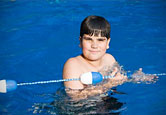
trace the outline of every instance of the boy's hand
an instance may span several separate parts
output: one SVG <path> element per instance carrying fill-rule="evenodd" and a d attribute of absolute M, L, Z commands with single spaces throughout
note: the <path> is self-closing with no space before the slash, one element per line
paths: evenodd
<path fill-rule="evenodd" d="M 122 74 L 118 71 L 118 68 L 115 68 L 111 75 L 111 76 L 115 76 L 111 79 L 120 84 L 121 84 L 126 81 L 127 81 L 127 76 L 126 76 Z"/>
<path fill-rule="evenodd" d="M 158 76 L 150 75 L 151 74 L 146 74 L 142 72 L 142 68 L 139 68 L 138 72 L 137 70 L 132 76 L 131 74 L 132 80 L 133 82 L 142 83 L 140 82 L 151 83 L 155 83 L 157 80 Z"/>

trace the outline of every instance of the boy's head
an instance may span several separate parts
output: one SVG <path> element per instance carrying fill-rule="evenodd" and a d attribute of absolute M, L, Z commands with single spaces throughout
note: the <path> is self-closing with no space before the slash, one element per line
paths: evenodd
<path fill-rule="evenodd" d="M 98 16 L 89 16 L 85 18 L 81 24 L 80 33 L 80 37 L 83 37 L 84 33 L 85 34 L 92 36 L 99 36 L 106 37 L 108 40 L 110 37 L 110 28 L 111 28 L 109 23 L 105 18 Z"/>

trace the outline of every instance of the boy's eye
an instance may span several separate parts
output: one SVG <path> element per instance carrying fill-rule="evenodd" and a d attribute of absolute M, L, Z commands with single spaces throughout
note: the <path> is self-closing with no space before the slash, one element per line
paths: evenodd
<path fill-rule="evenodd" d="M 86 40 L 92 40 L 92 38 L 86 37 L 83 38 Z"/>
<path fill-rule="evenodd" d="M 99 38 L 98 41 L 105 41 L 106 39 Z"/>
<path fill-rule="evenodd" d="M 83 37 L 83 39 L 88 41 L 92 41 L 93 39 L 89 37 Z M 101 42 L 107 40 L 103 38 L 98 38 L 97 41 Z"/>

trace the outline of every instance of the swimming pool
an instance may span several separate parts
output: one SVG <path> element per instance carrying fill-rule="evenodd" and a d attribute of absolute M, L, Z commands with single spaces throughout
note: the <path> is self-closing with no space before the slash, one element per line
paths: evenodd
<path fill-rule="evenodd" d="M 0 3 L 0 71 L 0 79 L 13 79 L 19 82 L 26 82 L 57 79 L 62 79 L 62 71 L 63 65 L 68 58 L 74 56 L 78 55 L 82 52 L 79 46 L 79 29 L 81 21 L 88 15 L 101 15 L 111 22 L 112 27 L 110 48 L 108 52 L 115 56 L 118 62 L 127 70 L 135 71 L 142 66 L 144 73 L 166 73 L 166 60 L 166 32 L 165 28 L 166 10 L 166 1 L 160 0 L 101 0 L 45 0 L 41 1 L 33 0 L 1 0 Z M 16 91 L 5 94 L 0 94 L 0 113 L 5 115 L 30 114 L 62 114 L 75 112 L 75 114 L 100 112 L 104 113 L 131 114 L 166 114 L 166 87 L 165 89 L 166 76 L 160 76 L 159 80 L 154 84 L 139 84 L 127 83 L 117 87 L 117 92 L 123 92 L 122 94 L 114 93 L 110 93 L 105 101 L 100 101 L 99 99 L 88 100 L 83 102 L 67 102 L 68 99 L 64 97 L 63 89 L 61 83 L 53 84 L 47 84 L 31 86 L 25 86 L 19 87 Z M 93 100 L 95 103 L 91 104 Z M 74 109 L 73 106 L 77 106 Z"/>

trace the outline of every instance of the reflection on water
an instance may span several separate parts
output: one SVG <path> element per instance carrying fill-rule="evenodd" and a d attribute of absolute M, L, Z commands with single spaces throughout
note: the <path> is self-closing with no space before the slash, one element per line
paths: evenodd
<path fill-rule="evenodd" d="M 50 96 L 54 97 L 55 100 L 53 102 L 47 103 L 35 103 L 33 106 L 32 110 L 34 114 L 61 114 L 59 115 L 64 114 L 108 114 L 112 113 L 119 114 L 123 109 L 122 107 L 124 103 L 122 102 L 118 102 L 118 99 L 115 98 L 111 96 L 113 94 L 107 95 L 109 94 L 104 94 L 88 98 L 89 99 L 79 100 L 80 101 L 73 100 L 69 97 L 66 94 L 64 88 L 60 88 L 56 93 L 57 94 L 53 94 Z"/>

